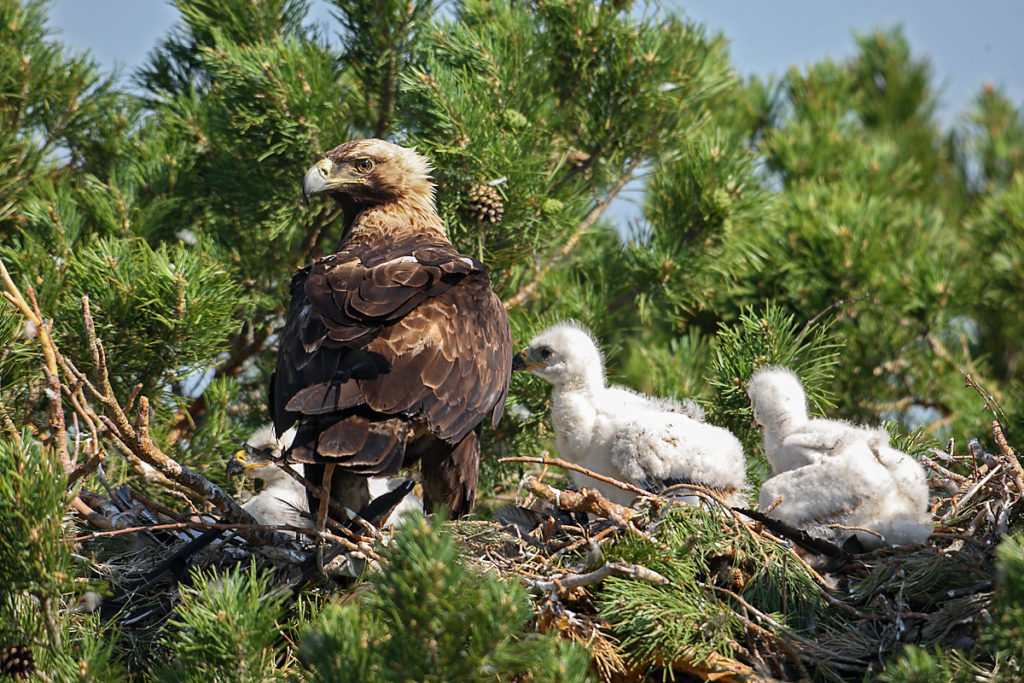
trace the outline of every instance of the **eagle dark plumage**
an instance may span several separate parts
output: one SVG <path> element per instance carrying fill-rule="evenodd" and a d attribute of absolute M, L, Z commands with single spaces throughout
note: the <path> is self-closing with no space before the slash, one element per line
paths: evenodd
<path fill-rule="evenodd" d="M 277 435 L 296 425 L 296 437 L 285 455 L 289 461 L 307 464 L 307 476 L 313 480 L 330 479 L 332 496 L 354 510 L 368 502 L 366 477 L 391 474 L 420 459 L 426 510 L 444 504 L 456 517 L 470 513 L 475 501 L 483 419 L 499 422 L 507 395 L 513 352 L 507 316 L 482 263 L 458 253 L 447 238 L 435 205 L 428 161 L 410 149 L 373 139 L 345 143 L 328 152 L 307 172 L 303 183 L 304 195 L 328 194 L 341 203 L 345 218 L 345 232 L 338 252 L 320 259 L 298 271 L 291 280 L 291 300 L 271 386 L 270 407 Z"/>

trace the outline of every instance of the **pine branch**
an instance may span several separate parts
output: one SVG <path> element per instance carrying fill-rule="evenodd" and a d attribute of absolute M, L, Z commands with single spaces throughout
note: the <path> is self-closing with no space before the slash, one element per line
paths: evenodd
<path fill-rule="evenodd" d="M 594 225 L 618 194 L 632 178 L 633 174 L 645 157 L 641 154 L 636 154 L 602 200 L 595 205 L 566 242 L 548 261 L 545 265 L 536 272 L 532 281 L 521 287 L 516 294 L 504 302 L 505 309 L 509 309 L 523 305 L 534 293 L 553 267 L 562 261 L 577 245 L 583 234 Z"/>
<path fill-rule="evenodd" d="M 13 440 L 20 440 L 20 434 L 18 431 L 16 426 L 10 416 L 10 413 L 0 395 L 0 421 L 7 432 L 9 437 Z"/>
<path fill-rule="evenodd" d="M 389 53 L 382 83 L 382 99 L 380 104 L 374 137 L 381 139 L 390 125 L 395 96 L 395 82 L 396 78 L 398 55 L 396 51 L 392 49 Z M 396 43 L 403 39 L 415 10 L 415 3 L 410 1 L 406 4 L 402 18 L 398 26 L 393 30 L 394 42 Z"/>

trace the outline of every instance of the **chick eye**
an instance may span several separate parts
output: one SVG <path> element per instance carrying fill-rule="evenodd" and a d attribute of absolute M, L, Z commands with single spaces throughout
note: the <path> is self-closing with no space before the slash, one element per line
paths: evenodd
<path fill-rule="evenodd" d="M 358 172 L 363 173 L 369 173 L 374 167 L 374 163 L 371 159 L 367 158 L 357 160 L 355 164 L 355 168 Z"/>
<path fill-rule="evenodd" d="M 552 356 L 552 351 L 548 348 L 543 348 L 539 350 L 539 355 L 542 360 L 547 360 Z"/>

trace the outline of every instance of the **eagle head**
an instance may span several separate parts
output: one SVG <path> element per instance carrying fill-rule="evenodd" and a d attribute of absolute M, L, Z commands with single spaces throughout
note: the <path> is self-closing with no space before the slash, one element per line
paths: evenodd
<path fill-rule="evenodd" d="M 347 142 L 327 152 L 305 175 L 303 181 L 303 193 L 307 199 L 312 195 L 327 194 L 341 198 L 346 197 L 357 205 L 383 204 L 396 201 L 433 201 L 434 186 L 430 179 L 431 166 L 428 160 L 411 149 L 376 139 L 366 139 Z"/>

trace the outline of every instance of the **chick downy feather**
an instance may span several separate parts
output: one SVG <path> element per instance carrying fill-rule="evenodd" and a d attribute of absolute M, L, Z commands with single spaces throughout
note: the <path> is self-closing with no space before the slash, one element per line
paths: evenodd
<path fill-rule="evenodd" d="M 245 472 L 246 477 L 263 480 L 264 489 L 241 506 L 252 515 L 258 523 L 268 525 L 290 525 L 303 528 L 311 528 L 312 522 L 302 514 L 306 509 L 306 491 L 303 486 L 272 462 Z M 290 445 L 295 433 L 294 429 L 287 430 L 279 440 L 275 435 L 272 425 L 266 425 L 256 430 L 248 439 L 248 443 L 255 448 L 268 451 L 272 458 L 280 457 L 282 450 Z"/>
<path fill-rule="evenodd" d="M 744 459 L 741 444 L 728 430 L 704 423 L 704 413 L 692 400 L 682 402 L 647 396 L 622 387 L 606 385 L 602 356 L 591 333 L 576 322 L 556 324 L 537 335 L 524 352 L 525 369 L 554 385 L 551 401 L 551 411 L 559 456 L 595 472 L 654 491 L 675 483 L 696 483 L 722 491 L 733 504 L 743 504 L 742 490 L 746 484 Z M 572 477 L 575 485 L 595 488 L 612 502 L 629 505 L 635 497 L 629 492 L 574 471 Z"/>
<path fill-rule="evenodd" d="M 759 498 L 760 509 L 770 509 L 769 515 L 840 544 L 855 533 L 865 548 L 876 547 L 882 543 L 903 544 L 924 542 L 931 533 L 927 484 L 923 468 L 910 456 L 892 447 L 887 430 L 854 425 L 846 421 L 808 417 L 806 393 L 799 378 L 786 367 L 764 367 L 752 376 L 748 388 L 756 422 L 763 428 L 765 453 L 775 475 L 763 484 Z M 840 527 L 865 527 L 874 535 Z"/>
<path fill-rule="evenodd" d="M 242 505 L 259 523 L 269 525 L 289 525 L 305 528 L 312 528 L 312 522 L 308 513 L 306 491 L 302 485 L 276 465 L 271 463 L 246 473 L 248 477 L 263 480 L 264 489 Z M 275 438 L 273 425 L 265 425 L 254 432 L 247 441 L 251 446 L 268 452 L 272 459 L 280 458 L 282 452 L 289 447 L 295 435 L 295 428 L 288 429 L 280 438 Z M 400 525 L 405 514 L 412 511 L 423 512 L 422 500 L 410 492 L 399 504 L 386 520 L 381 521 L 382 526 L 389 524 Z M 371 500 L 383 495 L 405 481 L 401 478 L 371 477 L 367 481 Z M 292 465 L 300 474 L 304 474 L 302 465 Z"/>

